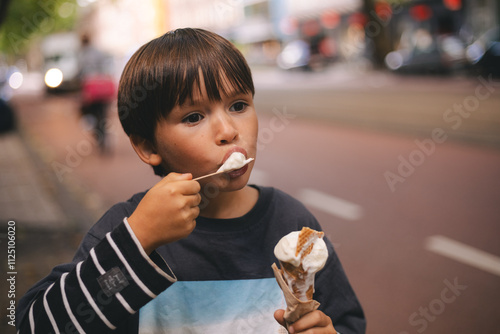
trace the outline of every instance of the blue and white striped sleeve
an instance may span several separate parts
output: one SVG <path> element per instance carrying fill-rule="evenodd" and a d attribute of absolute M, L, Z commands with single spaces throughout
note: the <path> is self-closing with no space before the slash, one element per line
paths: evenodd
<path fill-rule="evenodd" d="M 154 251 L 150 257 L 144 251 L 125 218 L 123 222 L 105 236 L 95 247 L 91 249 L 87 259 L 78 263 L 69 271 L 64 273 L 44 290 L 37 291 L 36 295 L 29 303 L 25 303 L 26 310 L 22 313 L 22 318 L 18 320 L 18 329 L 20 334 L 53 333 L 97 333 L 120 332 L 119 325 L 124 323 L 124 319 L 134 314 L 142 307 L 175 282 L 176 278 L 164 260 Z"/>

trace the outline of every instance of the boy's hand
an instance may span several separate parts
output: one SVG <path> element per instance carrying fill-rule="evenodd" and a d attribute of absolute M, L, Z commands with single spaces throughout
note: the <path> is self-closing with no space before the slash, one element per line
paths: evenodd
<path fill-rule="evenodd" d="M 316 310 L 305 315 L 288 327 L 289 334 L 294 334 L 298 333 L 303 334 L 337 334 L 337 333 L 333 326 L 331 319 L 325 314 L 322 311 Z M 285 311 L 281 309 L 275 312 L 274 315 L 275 318 L 281 325 L 285 327 L 284 315 Z"/>
<path fill-rule="evenodd" d="M 158 183 L 149 190 L 141 201 L 132 215 L 128 218 L 128 222 L 147 254 L 151 254 L 153 250 L 162 245 L 187 237 L 193 230 L 196 224 L 195 220 L 199 214 L 199 204 L 201 200 L 200 192 L 200 184 L 192 179 L 192 174 L 184 174 L 170 173 Z"/>

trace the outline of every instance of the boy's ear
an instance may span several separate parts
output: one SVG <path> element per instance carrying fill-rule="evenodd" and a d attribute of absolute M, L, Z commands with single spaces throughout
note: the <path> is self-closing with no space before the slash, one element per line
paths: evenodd
<path fill-rule="evenodd" d="M 161 164 L 162 160 L 161 156 L 157 153 L 155 148 L 153 144 L 148 140 L 136 135 L 130 135 L 129 139 L 135 151 L 141 160 L 147 164 L 153 166 L 157 166 Z"/>

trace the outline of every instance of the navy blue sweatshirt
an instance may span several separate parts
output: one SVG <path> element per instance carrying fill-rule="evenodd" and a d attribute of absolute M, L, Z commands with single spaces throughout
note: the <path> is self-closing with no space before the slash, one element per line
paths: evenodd
<path fill-rule="evenodd" d="M 275 280 L 271 265 L 278 262 L 274 255 L 274 247 L 283 236 L 306 226 L 316 230 L 322 230 L 317 221 L 301 203 L 279 190 L 268 187 L 256 187 L 259 191 L 259 198 L 253 209 L 242 217 L 231 219 L 210 219 L 198 216 L 196 228 L 187 238 L 160 247 L 148 257 L 126 221 L 146 193 L 138 193 L 126 202 L 114 205 L 86 234 L 71 263 L 55 267 L 48 276 L 33 286 L 19 302 L 18 313 L 18 328 L 20 333 L 203 333 L 231 334 L 238 333 L 283 333 L 273 316 L 274 310 L 286 307 L 281 291 Z M 365 333 L 366 323 L 361 306 L 351 287 L 330 241 L 325 238 L 329 253 L 327 264 L 316 276 L 314 299 L 320 302 L 320 309 L 330 316 L 337 331 L 343 334 Z"/>

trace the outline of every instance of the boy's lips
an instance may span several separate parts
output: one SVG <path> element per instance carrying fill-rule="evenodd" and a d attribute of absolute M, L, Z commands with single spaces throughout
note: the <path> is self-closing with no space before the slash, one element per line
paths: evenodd
<path fill-rule="evenodd" d="M 247 152 L 244 148 L 236 146 L 228 150 L 224 156 L 223 160 L 222 161 L 219 165 L 219 167 L 222 166 L 231 155 L 236 152 L 242 153 L 245 157 L 246 160 L 247 158 Z M 246 173 L 248 169 L 248 164 L 247 164 L 242 167 L 242 168 L 225 173 L 231 178 L 235 178 L 240 176 Z"/>
<path fill-rule="evenodd" d="M 245 157 L 246 160 L 247 158 L 247 152 L 244 148 L 238 147 L 235 146 L 227 151 L 222 161 L 219 165 L 219 167 L 223 165 L 226 160 L 230 157 L 232 153 L 237 152 L 242 153 Z"/>
<path fill-rule="evenodd" d="M 247 151 L 243 148 L 235 146 L 228 150 L 224 156 L 223 160 L 218 164 L 218 169 L 212 172 L 208 172 L 204 175 L 198 176 L 193 180 L 200 180 L 209 177 L 224 174 L 228 175 L 231 178 L 235 178 L 240 176 L 246 173 L 248 169 L 248 164 L 254 160 L 254 158 L 247 158 Z M 231 162 L 228 161 L 229 157 L 234 153 L 239 153 L 244 156 L 245 161 L 238 161 L 238 159 L 234 160 L 234 156 Z M 224 170 L 222 167 L 227 161 L 229 166 L 224 166 Z M 233 169 L 237 167 L 239 169 Z M 239 166 L 243 166 L 239 168 Z"/>
<path fill-rule="evenodd" d="M 232 171 L 228 173 L 226 174 L 228 174 L 230 178 L 235 178 L 245 174 L 247 172 L 248 168 L 248 164 L 237 170 Z"/>

